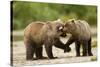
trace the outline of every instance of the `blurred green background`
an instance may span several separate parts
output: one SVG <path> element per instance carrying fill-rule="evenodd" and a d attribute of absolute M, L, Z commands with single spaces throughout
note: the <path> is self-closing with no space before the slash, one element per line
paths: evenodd
<path fill-rule="evenodd" d="M 63 20 L 64 21 L 68 19 L 75 18 L 85 20 L 88 22 L 90 23 L 88 24 L 95 25 L 97 24 L 97 8 L 96 6 L 84 5 L 77 5 L 65 4 L 49 3 L 30 2 L 18 1 L 13 1 L 12 4 L 11 9 L 12 7 L 12 16 L 13 30 L 17 30 L 24 29 L 27 25 L 33 21 L 50 21 L 55 20 L 59 18 Z"/>

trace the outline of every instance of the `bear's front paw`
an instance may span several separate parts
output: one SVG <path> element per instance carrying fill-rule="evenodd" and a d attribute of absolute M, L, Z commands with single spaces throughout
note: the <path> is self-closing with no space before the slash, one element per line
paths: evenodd
<path fill-rule="evenodd" d="M 64 53 L 72 51 L 71 50 L 71 48 L 70 47 L 66 47 L 64 50 Z"/>

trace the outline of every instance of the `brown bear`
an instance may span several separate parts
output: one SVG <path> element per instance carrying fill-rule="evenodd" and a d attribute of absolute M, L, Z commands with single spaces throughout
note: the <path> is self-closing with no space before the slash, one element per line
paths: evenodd
<path fill-rule="evenodd" d="M 73 19 L 69 20 L 66 22 L 63 30 L 64 32 L 72 34 L 72 36 L 71 36 L 66 44 L 67 50 L 69 48 L 70 49 L 69 45 L 70 47 L 70 43 L 71 45 L 74 41 L 75 42 L 76 52 L 76 56 L 80 56 L 80 45 L 82 45 L 83 51 L 83 55 L 81 56 L 92 56 L 93 55 L 91 51 L 91 30 L 89 25 L 86 21 L 82 20 L 78 20 Z M 66 48 L 64 52 L 68 52 L 66 50 Z"/>
<path fill-rule="evenodd" d="M 52 48 L 53 44 L 54 46 L 64 50 L 66 48 L 64 44 L 60 41 L 59 37 L 62 36 L 64 36 L 61 34 L 63 34 L 62 30 L 63 30 L 64 25 L 61 23 L 57 21 L 52 21 L 54 22 L 43 23 L 45 22 L 33 22 L 28 25 L 25 29 L 24 34 L 24 41 L 26 48 L 26 59 L 29 60 L 33 60 L 34 58 L 34 54 L 36 54 L 36 59 L 42 59 L 46 57 L 43 57 L 42 50 L 43 44 L 44 44 L 46 51 L 47 54 L 50 59 L 54 59 L 58 57 L 54 57 L 52 52 Z M 64 35 L 65 36 L 65 33 Z"/>

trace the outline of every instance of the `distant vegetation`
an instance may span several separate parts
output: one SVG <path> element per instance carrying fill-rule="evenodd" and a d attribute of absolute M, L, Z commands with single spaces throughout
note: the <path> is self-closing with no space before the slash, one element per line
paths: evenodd
<path fill-rule="evenodd" d="M 63 4 L 47 3 L 41 3 L 31 2 L 17 1 L 13 1 L 12 6 L 12 8 L 11 6 L 13 12 L 12 15 L 12 19 L 13 19 L 12 21 L 13 25 L 13 29 L 16 30 L 20 29 L 24 29 L 26 25 L 27 26 L 31 21 L 48 21 L 55 20 L 59 18 L 63 20 L 64 21 L 68 19 L 73 18 L 81 19 L 85 20 L 89 22 L 89 24 L 96 25 L 97 21 L 97 7 L 95 6 L 79 5 Z"/>

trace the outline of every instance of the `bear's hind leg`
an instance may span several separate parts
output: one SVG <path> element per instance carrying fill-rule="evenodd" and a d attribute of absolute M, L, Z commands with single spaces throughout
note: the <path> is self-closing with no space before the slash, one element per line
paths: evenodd
<path fill-rule="evenodd" d="M 32 45 L 34 44 L 31 43 L 27 43 L 26 46 L 26 59 L 29 60 L 33 60 L 34 59 L 33 56 L 35 50 Z"/>
<path fill-rule="evenodd" d="M 87 53 L 88 49 L 88 43 L 85 39 L 85 41 L 83 41 L 82 45 L 83 51 L 83 55 L 81 56 L 87 56 L 88 51 Z"/>
<path fill-rule="evenodd" d="M 92 52 L 91 51 L 91 37 L 90 40 L 88 42 L 88 54 L 89 56 L 93 56 Z"/>
<path fill-rule="evenodd" d="M 80 42 L 76 41 L 75 43 L 76 55 L 76 56 L 80 56 Z"/>

